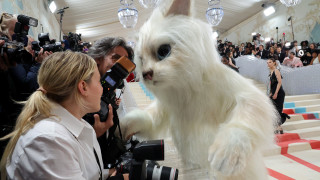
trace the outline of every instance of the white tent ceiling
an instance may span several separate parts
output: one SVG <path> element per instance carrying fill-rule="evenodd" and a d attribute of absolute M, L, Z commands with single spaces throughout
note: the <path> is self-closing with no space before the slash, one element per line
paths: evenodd
<path fill-rule="evenodd" d="M 134 0 L 134 6 L 138 9 L 139 15 L 138 22 L 134 29 L 127 29 L 123 28 L 118 19 L 117 12 L 120 6 L 120 0 L 55 0 L 58 9 L 68 6 L 69 8 L 65 10 L 62 27 L 64 35 L 71 32 L 81 33 L 83 41 L 92 42 L 102 37 L 111 36 L 120 36 L 133 40 L 134 35 L 150 15 L 153 9 L 145 9 L 139 4 L 138 0 Z M 260 6 L 267 1 L 259 0 L 221 0 L 221 4 L 224 10 L 224 16 L 222 22 L 215 28 L 220 33 L 224 32 L 264 9 Z M 205 13 L 208 7 L 208 0 L 195 0 L 195 8 L 197 17 L 205 21 L 206 21 Z M 270 4 L 275 2 L 278 0 L 269 0 Z M 59 22 L 60 17 L 57 13 L 56 17 Z"/>

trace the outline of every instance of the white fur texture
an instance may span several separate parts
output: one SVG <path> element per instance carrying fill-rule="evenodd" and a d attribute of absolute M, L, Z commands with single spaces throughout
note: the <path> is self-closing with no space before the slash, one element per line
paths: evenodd
<path fill-rule="evenodd" d="M 189 16 L 179 15 L 168 15 L 160 9 L 156 9 L 140 30 L 139 37 L 135 51 L 135 61 L 137 65 L 137 73 L 153 70 L 153 80 L 143 80 L 144 84 L 156 96 L 156 101 L 146 111 L 138 110 L 128 113 L 122 121 L 122 125 L 125 129 L 125 136 L 134 133 L 146 139 L 160 138 L 168 130 L 182 158 L 185 162 L 197 165 L 203 168 L 210 168 L 218 180 L 236 179 L 245 180 L 252 179 L 256 180 L 267 179 L 267 173 L 262 159 L 261 150 L 263 146 L 273 143 L 273 132 L 276 116 L 273 106 L 268 98 L 250 82 L 234 71 L 222 64 L 215 46 L 215 41 L 212 37 L 212 29 L 208 24 Z M 162 60 L 158 60 L 156 54 L 158 47 L 163 44 L 171 44 L 171 55 Z M 183 2 L 185 0 L 175 0 Z"/>

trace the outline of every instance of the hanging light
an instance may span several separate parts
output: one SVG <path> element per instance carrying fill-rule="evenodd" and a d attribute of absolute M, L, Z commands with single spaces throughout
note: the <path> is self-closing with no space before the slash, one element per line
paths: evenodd
<path fill-rule="evenodd" d="M 153 8 L 157 7 L 159 3 L 161 0 L 139 0 L 139 3 L 145 8 Z"/>
<path fill-rule="evenodd" d="M 120 0 L 120 3 L 121 5 L 118 11 L 118 17 L 120 22 L 123 26 L 125 28 L 132 28 L 136 25 L 138 18 L 138 11 L 133 5 L 133 0 Z"/>
<path fill-rule="evenodd" d="M 288 7 L 294 6 L 299 4 L 300 2 L 301 4 L 301 0 L 280 0 L 281 3 Z"/>
<path fill-rule="evenodd" d="M 208 3 L 209 6 L 206 12 L 206 17 L 208 22 L 213 26 L 217 26 L 221 21 L 223 17 L 224 13 L 222 6 L 220 4 L 220 0 L 209 0 Z"/>

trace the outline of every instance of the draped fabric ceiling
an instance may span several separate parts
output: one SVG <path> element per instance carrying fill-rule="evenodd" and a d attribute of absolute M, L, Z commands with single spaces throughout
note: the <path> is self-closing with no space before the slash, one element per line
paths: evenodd
<path fill-rule="evenodd" d="M 69 8 L 65 10 L 62 27 L 64 35 L 69 33 L 67 32 L 72 32 L 81 33 L 83 41 L 92 42 L 102 37 L 111 36 L 119 36 L 124 37 L 128 40 L 134 40 L 134 34 L 138 32 L 141 26 L 151 14 L 152 9 L 145 9 L 140 5 L 138 0 L 134 0 L 134 5 L 137 9 L 139 13 L 138 24 L 132 29 L 127 29 L 123 28 L 118 19 L 117 12 L 120 6 L 120 0 L 55 0 L 58 9 L 68 6 Z M 250 17 L 264 9 L 260 6 L 267 2 L 273 3 L 278 0 L 271 0 L 267 1 L 259 0 L 221 0 L 221 4 L 224 10 L 224 16 L 222 21 L 218 26 L 214 28 L 220 34 L 230 29 Z M 208 0 L 195 0 L 195 6 L 196 16 L 204 21 L 206 21 L 205 13 L 208 7 Z M 55 15 L 59 22 L 60 15 L 56 14 L 56 10 Z"/>

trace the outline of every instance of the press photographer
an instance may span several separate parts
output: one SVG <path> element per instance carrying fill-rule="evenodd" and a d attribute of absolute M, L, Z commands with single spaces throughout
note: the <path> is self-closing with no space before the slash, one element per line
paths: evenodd
<path fill-rule="evenodd" d="M 83 47 L 83 45 L 81 43 L 81 34 L 80 34 L 69 32 L 68 37 L 67 35 L 67 40 L 69 44 L 70 47 L 69 48 L 73 51 L 81 52 Z"/>
<path fill-rule="evenodd" d="M 115 96 L 113 91 L 109 91 L 108 96 L 113 96 L 109 102 L 111 101 L 114 107 L 109 106 L 108 108 L 112 109 L 112 113 L 108 113 L 107 118 L 104 122 L 104 120 L 100 121 L 99 115 L 95 114 L 93 120 L 92 118 L 86 119 L 94 128 L 96 132 L 99 144 L 100 144 L 102 155 L 104 165 L 106 169 L 110 169 L 110 165 L 114 164 L 119 157 L 126 151 L 122 143 L 122 140 L 117 136 L 114 133 L 117 127 L 118 118 L 116 110 L 117 106 L 121 103 L 121 99 Z M 95 43 L 89 50 L 88 55 L 94 58 L 97 64 L 100 75 L 102 79 L 106 74 L 114 65 L 121 57 L 126 57 L 131 60 L 133 59 L 133 51 L 131 47 L 127 45 L 124 39 L 120 38 L 106 37 L 95 42 Z M 112 174 L 112 168 L 108 174 Z M 106 99 L 103 96 L 102 99 Z M 103 100 L 100 102 L 104 102 Z"/>
<path fill-rule="evenodd" d="M 35 91 L 38 87 L 37 78 L 37 73 L 43 59 L 51 53 L 41 51 L 41 54 L 38 58 L 34 57 L 31 47 L 32 38 L 28 34 L 29 26 L 37 26 L 38 22 L 37 19 L 23 15 L 18 15 L 18 16 L 6 13 L 2 13 L 0 21 L 0 47 L 1 51 L 0 62 L 0 75 L 2 86 L 0 93 L 0 106 L 1 132 L 1 136 L 11 131 L 17 117 L 21 110 L 21 106 L 13 101 L 25 101 L 31 93 Z M 1 147 L 3 147 L 7 142 L 2 142 Z"/>
<path fill-rule="evenodd" d="M 38 38 L 39 42 L 35 41 L 32 42 L 32 50 L 36 51 L 35 52 L 35 56 L 37 57 L 41 49 L 42 47 L 43 49 L 43 51 L 50 51 L 54 53 L 55 52 L 63 51 L 63 49 L 61 43 L 62 42 L 55 42 L 55 40 L 50 40 L 49 35 L 49 33 L 40 33 L 39 35 L 38 33 Z"/>

